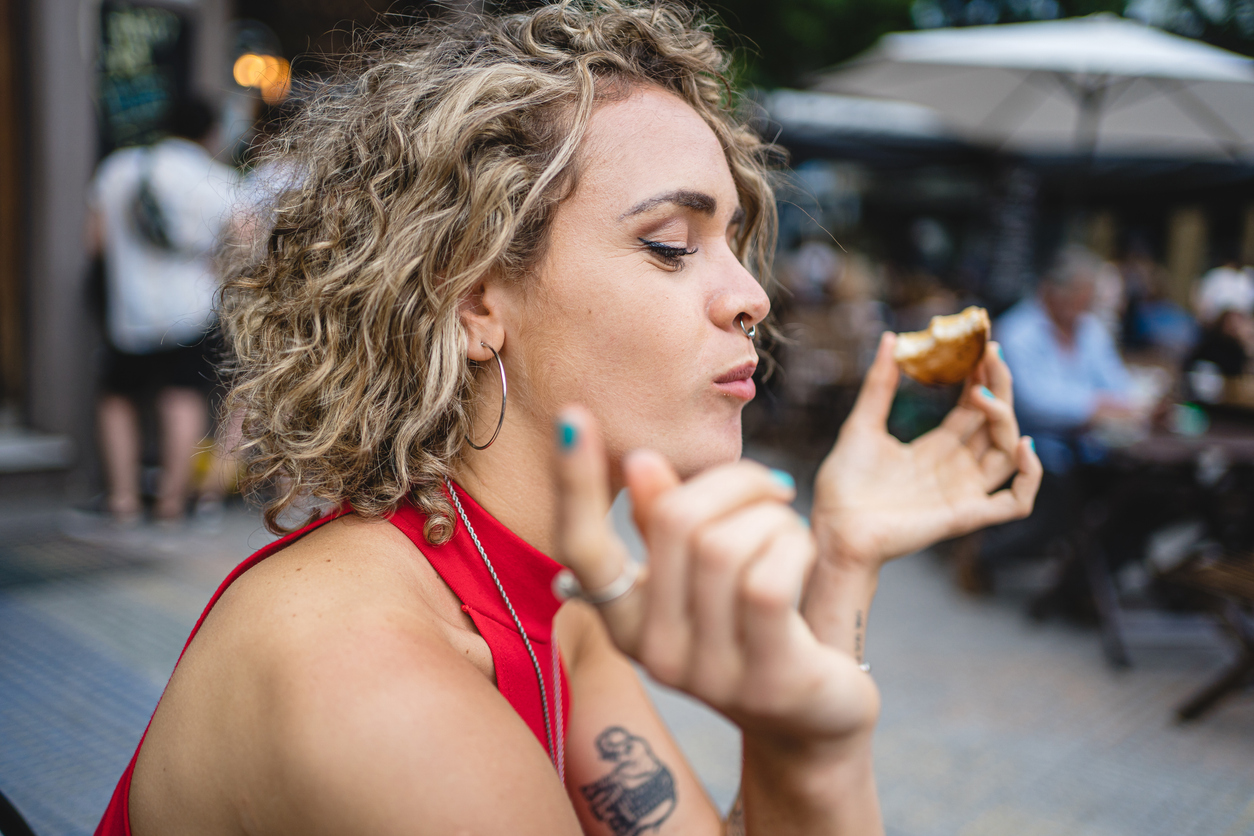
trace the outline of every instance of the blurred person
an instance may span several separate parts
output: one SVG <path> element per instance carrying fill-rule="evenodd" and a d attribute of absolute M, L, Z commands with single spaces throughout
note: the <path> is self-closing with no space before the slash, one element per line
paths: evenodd
<path fill-rule="evenodd" d="M 278 203 L 269 245 L 229 274 L 222 310 L 234 351 L 231 404 L 240 409 L 251 484 L 275 486 L 263 514 L 270 528 L 291 533 L 247 560 L 226 580 L 195 630 L 97 832 L 101 835 L 505 833 L 533 836 L 883 834 L 870 749 L 880 697 L 863 659 L 866 617 L 882 563 L 939 539 L 1029 513 L 1041 469 L 1013 416 L 1011 376 L 995 350 L 987 352 L 946 425 L 907 446 L 886 435 L 885 422 L 899 381 L 892 334 L 884 335 L 854 412 L 817 476 L 809 525 L 790 506 L 796 487 L 789 476 L 741 459 L 743 406 L 752 398 L 776 218 L 766 146 L 728 101 L 730 59 L 692 10 L 663 2 L 556 3 L 507 16 L 462 15 L 372 37 L 376 51 L 344 65 L 287 133 L 307 177 Z M 741 730 L 742 797 L 724 822 L 642 689 L 632 663 L 720 711 Z M 626 486 L 649 558 L 638 574 L 606 519 L 612 496 Z M 292 520 L 316 501 L 332 512 Z"/>
<path fill-rule="evenodd" d="M 1129 352 L 1147 352 L 1152 355 L 1151 362 L 1163 362 L 1170 366 L 1177 366 L 1194 346 L 1200 333 L 1197 320 L 1190 312 L 1170 298 L 1167 291 L 1168 281 L 1166 271 L 1151 258 L 1145 245 L 1135 241 L 1118 267 L 1125 287 L 1126 301 L 1123 308 L 1120 332 L 1114 332 L 1117 340 Z M 1100 302 L 1095 305 L 1095 313 L 1099 313 Z"/>
<path fill-rule="evenodd" d="M 1190 351 L 1197 342 L 1200 332 L 1197 321 L 1186 309 L 1168 297 L 1161 282 L 1152 282 L 1137 302 L 1130 317 L 1124 318 L 1130 329 L 1126 343 L 1129 347 L 1149 351 L 1175 365 Z"/>
<path fill-rule="evenodd" d="M 253 166 L 239 181 L 224 232 L 225 246 L 236 252 L 251 253 L 264 244 L 273 226 L 277 204 L 283 193 L 300 185 L 302 177 L 300 166 L 281 153 L 266 153 L 297 109 L 289 99 L 279 104 L 267 106 L 258 120 L 250 144 L 248 157 Z M 237 490 L 242 463 L 238 452 L 242 437 L 242 413 L 236 412 L 219 414 L 205 473 L 198 485 L 195 516 L 201 528 L 212 530 L 219 525 L 223 516 L 227 495 Z M 211 394 L 210 401 L 218 411 L 225 400 L 225 387 L 219 384 Z"/>
<path fill-rule="evenodd" d="M 1240 258 L 1232 252 L 1225 255 L 1221 263 L 1202 276 L 1194 291 L 1194 306 L 1202 326 L 1210 326 L 1226 311 L 1234 311 L 1254 316 L 1254 270 L 1242 266 Z"/>
<path fill-rule="evenodd" d="M 1200 364 L 1210 364 L 1223 377 L 1236 377 L 1245 373 L 1254 344 L 1254 317 L 1240 310 L 1225 310 L 1203 331 L 1199 342 L 1186 359 L 1184 365 L 1185 371 L 1196 371 Z M 1208 396 L 1202 400 L 1212 400 Z"/>
<path fill-rule="evenodd" d="M 154 399 L 160 431 L 160 473 L 153 516 L 160 521 L 179 521 L 186 511 L 194 451 L 208 429 L 207 393 L 213 385 L 211 333 L 214 323 L 214 301 L 218 286 L 213 259 L 234 197 L 235 170 L 216 161 L 210 152 L 215 134 L 214 114 L 206 103 L 193 98 L 174 105 L 167 137 L 148 147 L 130 147 L 116 151 L 101 161 L 92 184 L 88 222 L 89 247 L 103 258 L 105 274 L 106 359 L 97 414 L 109 512 L 118 523 L 129 525 L 142 518 L 140 405 L 147 396 Z"/>
<path fill-rule="evenodd" d="M 812 235 L 806 237 L 797 248 L 786 256 L 781 271 L 781 277 L 786 285 L 792 292 L 794 302 L 800 306 L 825 306 L 831 302 L 841 282 L 845 269 L 845 259 L 828 238 Z"/>
<path fill-rule="evenodd" d="M 301 165 L 289 155 L 283 154 L 278 145 L 282 130 L 294 116 L 298 108 L 290 99 L 279 104 L 267 107 L 258 122 L 250 145 L 249 160 L 251 167 L 241 181 L 232 219 L 232 234 L 236 244 L 250 249 L 265 241 L 273 224 L 277 202 L 284 193 L 300 186 L 304 176 Z"/>
<path fill-rule="evenodd" d="M 992 567 L 1010 559 L 1044 557 L 1051 553 L 1075 525 L 1087 491 L 1075 472 L 1078 465 L 1092 464 L 1104 458 L 1105 449 L 1089 431 L 1104 423 L 1140 422 L 1145 416 L 1132 403 L 1132 380 L 1120 357 L 1111 334 L 1091 311 L 1104 262 L 1082 246 L 1067 246 L 1057 254 L 1041 278 L 1037 292 L 1016 304 L 994 323 L 994 332 L 1015 380 L 1015 411 L 1023 428 L 1030 433 L 1045 471 L 1035 508 L 1029 518 L 999 526 L 957 544 L 955 556 L 958 584 L 972 593 L 992 590 Z M 1084 615 L 1092 612 L 1084 577 L 1075 576 L 1060 590 L 1058 604 L 1067 613 Z"/>
<path fill-rule="evenodd" d="M 1125 253 L 1118 263 L 1123 291 L 1122 323 L 1119 332 L 1120 345 L 1129 350 L 1137 350 L 1145 348 L 1138 330 L 1138 316 L 1140 305 L 1165 283 L 1163 279 L 1164 270 L 1154 259 L 1149 245 L 1141 235 L 1134 235 L 1127 243 Z"/>
<path fill-rule="evenodd" d="M 1122 322 L 1127 303 L 1126 290 L 1123 276 L 1118 266 L 1106 261 L 1099 272 L 1095 287 L 1094 299 L 1091 310 L 1095 317 L 1102 323 L 1116 343 L 1121 342 Z"/>
<path fill-rule="evenodd" d="M 1100 258 L 1080 246 L 1064 247 L 1042 277 L 1037 293 L 1019 302 L 997 320 L 993 329 L 1016 381 L 1016 413 L 1025 429 L 1030 428 L 1046 473 L 1064 474 L 1079 460 L 1094 460 L 1101 457 L 1100 447 L 1087 436 L 1087 431 L 1104 422 L 1136 421 L 1144 417 L 1132 402 L 1132 381 L 1110 333 L 1090 310 L 1104 265 Z"/>

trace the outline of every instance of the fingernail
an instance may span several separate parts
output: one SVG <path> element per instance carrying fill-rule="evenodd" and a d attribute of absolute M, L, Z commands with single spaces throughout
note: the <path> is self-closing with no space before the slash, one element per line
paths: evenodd
<path fill-rule="evenodd" d="M 1003 362 L 1005 361 L 1004 354 L 1001 346 L 998 344 L 996 348 L 999 359 Z"/>
<path fill-rule="evenodd" d="M 563 452 L 570 452 L 574 447 L 576 443 L 578 435 L 577 429 L 574 424 L 566 419 L 559 419 L 557 426 L 557 439 L 559 446 Z"/>
<path fill-rule="evenodd" d="M 991 399 L 995 399 L 995 395 L 985 386 L 980 386 L 978 390 L 980 394 L 986 398 Z"/>
<path fill-rule="evenodd" d="M 795 490 L 795 481 L 793 477 L 785 471 L 778 469 L 770 469 L 771 478 L 781 486 L 789 490 Z"/>
<path fill-rule="evenodd" d="M 1030 449 L 1034 452 L 1036 451 L 1034 440 L 1032 437 L 1027 437 Z"/>
<path fill-rule="evenodd" d="M 799 520 L 803 526 L 804 526 L 808 529 L 811 528 L 810 518 L 804 516 L 800 516 Z"/>

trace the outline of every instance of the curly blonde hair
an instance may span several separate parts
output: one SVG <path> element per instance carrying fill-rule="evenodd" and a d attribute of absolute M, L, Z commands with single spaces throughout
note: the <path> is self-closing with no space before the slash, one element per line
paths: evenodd
<path fill-rule="evenodd" d="M 487 274 L 523 281 L 541 255 L 556 208 L 575 183 L 577 150 L 596 103 L 650 84 L 678 95 L 701 115 L 722 142 L 746 217 L 734 246 L 741 260 L 765 281 L 777 231 L 771 178 L 777 151 L 750 131 L 728 76 L 729 56 L 716 45 L 710 26 L 689 9 L 669 3 L 646 4 L 621 0 L 568 0 L 527 12 L 500 17 L 467 15 L 371 35 L 372 49 L 341 68 L 339 77 L 321 86 L 267 150 L 266 158 L 300 173 L 275 202 L 272 233 L 226 275 L 222 311 L 231 351 L 232 389 L 224 409 L 242 414 L 246 490 L 270 487 L 264 522 L 273 532 L 288 530 L 281 521 L 306 498 L 352 506 L 361 516 L 385 516 L 407 497 L 429 517 L 424 536 L 433 544 L 448 540 L 454 528 L 443 481 L 464 450 L 475 407 L 474 364 L 469 360 L 458 305 Z"/>

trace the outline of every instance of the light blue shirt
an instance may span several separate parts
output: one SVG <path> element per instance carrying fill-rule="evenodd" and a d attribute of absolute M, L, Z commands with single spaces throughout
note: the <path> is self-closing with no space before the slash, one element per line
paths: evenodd
<path fill-rule="evenodd" d="M 1092 417 L 1101 396 L 1128 396 L 1132 383 L 1110 335 L 1097 318 L 1089 313 L 1082 314 L 1077 322 L 1074 343 L 1068 347 L 1061 344 L 1057 329 L 1035 296 L 1020 302 L 998 319 L 994 329 L 1014 378 L 1015 408 L 1022 432 L 1033 436 L 1038 453 L 1046 470 L 1056 473 L 1066 472 L 1075 462 L 1074 450 L 1079 449 L 1081 460 L 1100 458 L 1101 452 L 1092 440 L 1081 436 L 1081 431 Z"/>

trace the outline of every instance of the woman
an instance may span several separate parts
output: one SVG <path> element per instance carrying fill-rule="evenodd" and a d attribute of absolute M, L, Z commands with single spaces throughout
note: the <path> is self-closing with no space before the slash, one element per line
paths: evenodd
<path fill-rule="evenodd" d="M 233 405 L 241 409 L 253 477 L 279 486 L 266 518 L 273 526 L 308 496 L 341 507 L 236 570 L 198 625 L 99 833 L 337 833 L 703 834 L 725 827 L 653 709 L 628 659 L 719 710 L 744 730 L 744 786 L 726 833 L 880 833 L 869 748 L 879 694 L 859 663 L 867 611 L 881 562 L 947 536 L 1028 513 L 1041 469 L 1013 419 L 1009 372 L 991 352 L 943 428 L 907 447 L 883 429 L 898 375 L 885 337 L 854 413 L 817 479 L 811 530 L 790 508 L 791 480 L 740 458 L 740 411 L 753 394 L 754 334 L 768 312 L 767 293 L 746 267 L 770 251 L 774 218 L 763 145 L 728 113 L 725 56 L 686 11 L 603 0 L 414 29 L 383 43 L 375 56 L 308 106 L 278 152 L 301 161 L 303 185 L 280 200 L 266 249 L 229 284 L 227 314 L 238 363 Z M 628 487 L 650 559 L 637 578 L 605 520 L 612 494 Z"/>

